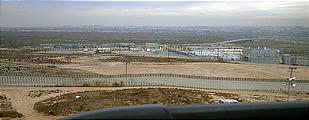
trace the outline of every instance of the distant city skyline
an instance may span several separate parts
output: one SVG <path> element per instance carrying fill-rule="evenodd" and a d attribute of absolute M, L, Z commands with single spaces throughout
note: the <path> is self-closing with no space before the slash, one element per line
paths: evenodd
<path fill-rule="evenodd" d="M 62 26 L 71 25 L 75 26 L 90 25 L 117 26 L 309 26 L 309 1 L 284 1 L 280 2 L 276 1 L 270 2 L 266 1 L 252 2 L 246 2 L 208 1 L 198 2 L 190 1 L 152 2 L 138 1 L 132 2 L 116 1 L 118 2 L 98 1 L 54 1 L 50 0 L 48 1 L 1 1 L 0 6 L 0 26 L 13 27 L 29 27 L 52 26 Z"/>

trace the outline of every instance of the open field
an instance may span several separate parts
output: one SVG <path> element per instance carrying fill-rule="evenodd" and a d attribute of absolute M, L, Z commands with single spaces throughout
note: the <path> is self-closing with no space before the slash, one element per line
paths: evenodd
<path fill-rule="evenodd" d="M 128 64 L 128 74 L 160 73 L 182 74 L 187 75 L 193 75 L 215 77 L 251 78 L 281 79 L 285 79 L 289 77 L 290 72 L 288 68 L 291 65 L 275 64 L 264 64 L 240 62 L 233 61 L 231 62 L 204 60 L 195 60 L 184 58 L 172 58 L 168 59 L 165 57 L 141 57 L 143 56 L 136 57 L 128 56 L 127 59 L 132 62 Z M 124 57 L 119 56 L 97 55 L 93 55 L 79 54 L 75 55 L 53 54 L 37 54 L 29 53 L 7 52 L 2 52 L 1 54 L 7 55 L 0 58 L 0 71 L 7 73 L 29 73 L 52 74 L 78 74 L 82 73 L 111 75 L 118 74 L 125 74 L 126 68 L 124 61 Z M 309 80 L 309 66 L 296 66 L 299 68 L 293 71 L 293 75 L 299 80 Z"/>
<path fill-rule="evenodd" d="M 288 68 L 291 65 L 271 64 L 259 64 L 255 63 L 235 62 L 228 63 L 208 62 L 131 62 L 128 66 L 128 74 L 156 73 L 169 73 L 174 74 L 197 75 L 201 76 L 222 77 L 247 78 L 263 78 L 284 79 L 289 77 L 290 72 Z M 106 58 L 97 56 L 89 57 L 82 57 L 72 58 L 71 62 L 77 63 L 75 64 L 68 64 L 59 66 L 59 68 L 66 69 L 73 69 L 91 72 L 93 73 L 109 75 L 110 74 L 125 74 L 125 64 L 121 62 L 110 62 L 112 61 L 105 62 L 101 62 Z M 293 76 L 294 76 L 298 79 L 309 80 L 309 67 L 305 66 L 300 66 L 293 72 Z"/>
<path fill-rule="evenodd" d="M 0 92 L 5 94 L 11 98 L 12 105 L 15 110 L 25 116 L 19 119 L 31 120 L 35 119 L 46 120 L 52 120 L 63 117 L 61 115 L 57 116 L 46 116 L 37 112 L 34 108 L 35 103 L 40 101 L 45 100 L 51 97 L 55 97 L 69 93 L 73 93 L 78 94 L 77 92 L 95 91 L 99 90 L 103 90 L 108 91 L 112 93 L 117 93 L 121 91 L 115 91 L 113 90 L 132 89 L 142 88 L 140 87 L 8 87 L 4 86 L 0 88 Z M 223 96 L 228 94 L 238 96 L 244 100 L 244 102 L 255 102 L 280 101 L 285 101 L 287 96 L 286 93 L 279 92 L 261 91 L 249 91 L 229 90 L 225 90 L 203 89 L 190 88 L 176 87 L 163 87 L 159 86 L 155 87 L 153 86 L 151 87 L 141 87 L 144 88 L 173 88 L 182 89 L 179 91 L 186 90 L 190 90 L 187 94 L 189 94 L 191 90 L 197 91 L 198 89 L 198 93 L 217 93 L 220 97 L 212 96 L 214 101 L 214 102 L 218 99 L 224 98 L 218 94 L 222 94 Z M 292 93 L 290 100 L 309 100 L 309 94 L 303 93 Z M 36 97 L 33 97 L 34 91 L 39 92 L 41 91 L 42 94 Z M 142 94 L 137 92 L 131 91 L 131 93 L 128 92 L 127 95 L 134 94 Z M 113 95 L 115 94 L 107 94 L 113 96 L 117 98 L 117 94 Z M 154 101 L 147 101 L 151 99 L 143 99 L 150 103 Z M 148 91 L 146 95 L 152 96 Z M 195 99 L 191 95 L 191 99 Z M 126 100 L 123 97 L 122 100 Z M 234 96 L 229 96 L 232 98 Z M 128 101 L 128 105 L 130 105 Z"/>

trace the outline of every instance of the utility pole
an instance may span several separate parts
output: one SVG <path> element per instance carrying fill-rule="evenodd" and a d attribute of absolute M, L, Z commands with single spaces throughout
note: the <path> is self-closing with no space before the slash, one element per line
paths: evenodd
<path fill-rule="evenodd" d="M 219 48 L 216 48 L 217 52 L 217 60 L 219 60 Z"/>
<path fill-rule="evenodd" d="M 111 46 L 109 47 L 110 51 L 110 55 L 112 55 L 112 47 Z"/>
<path fill-rule="evenodd" d="M 299 53 L 295 53 L 296 55 L 295 60 L 295 64 L 297 64 L 297 60 L 299 55 L 297 54 Z"/>
<path fill-rule="evenodd" d="M 293 87 L 297 86 L 292 82 L 297 78 L 293 77 L 292 78 L 293 69 L 298 69 L 295 67 L 289 67 L 289 69 L 291 69 L 290 75 L 288 79 L 288 100 L 286 101 L 289 101 L 290 95 L 290 88 L 292 84 L 292 88 Z"/>
<path fill-rule="evenodd" d="M 128 63 L 127 58 L 125 62 L 126 64 L 126 77 L 128 73 Z M 126 57 L 125 56 L 125 58 L 126 58 Z"/>
<path fill-rule="evenodd" d="M 118 48 L 119 50 L 118 55 L 120 55 L 120 43 L 119 41 Z"/>
<path fill-rule="evenodd" d="M 168 60 L 169 58 L 169 43 L 168 46 L 168 50 L 167 48 L 168 52 Z"/>

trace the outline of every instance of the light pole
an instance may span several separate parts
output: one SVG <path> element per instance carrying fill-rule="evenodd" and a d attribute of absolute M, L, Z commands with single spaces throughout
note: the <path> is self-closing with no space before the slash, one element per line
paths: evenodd
<path fill-rule="evenodd" d="M 111 46 L 109 47 L 110 51 L 110 55 L 112 55 L 112 47 Z"/>
<path fill-rule="evenodd" d="M 291 86 L 294 87 L 297 85 L 295 83 L 294 85 L 295 78 L 296 80 L 296 77 L 292 77 L 293 69 L 298 69 L 295 67 L 289 67 L 290 70 L 291 68 L 290 77 L 288 79 L 288 83 L 287 81 L 288 87 L 288 100 L 286 101 L 289 101 L 290 95 L 290 88 Z M 285 83 L 285 85 L 286 85 L 286 84 Z"/>

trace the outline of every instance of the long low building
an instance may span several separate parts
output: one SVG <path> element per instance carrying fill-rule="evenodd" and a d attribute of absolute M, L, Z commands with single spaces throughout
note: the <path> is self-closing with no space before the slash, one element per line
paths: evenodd
<path fill-rule="evenodd" d="M 241 47 L 200 47 L 198 48 L 192 48 L 188 50 L 188 52 L 196 56 L 203 57 L 212 57 L 224 59 L 229 60 L 239 60 L 243 52 L 243 48 Z"/>
<path fill-rule="evenodd" d="M 269 49 L 265 47 L 263 48 L 257 47 L 259 48 L 252 48 L 248 47 L 250 48 L 246 48 L 243 50 L 243 54 L 241 58 L 244 61 L 248 62 L 265 63 L 277 64 L 282 63 L 279 61 L 282 61 L 280 57 L 280 51 L 276 49 Z"/>

